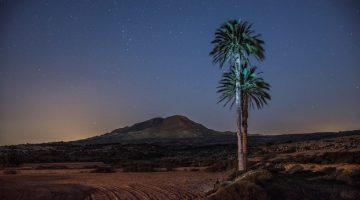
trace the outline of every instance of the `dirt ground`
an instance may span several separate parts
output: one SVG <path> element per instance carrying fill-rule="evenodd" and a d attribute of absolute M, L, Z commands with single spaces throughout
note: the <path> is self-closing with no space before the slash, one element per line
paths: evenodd
<path fill-rule="evenodd" d="M 82 199 L 93 200 L 102 200 L 111 199 L 111 200 L 124 199 L 198 199 L 203 197 L 206 191 L 212 190 L 215 181 L 224 179 L 224 173 L 212 173 L 201 171 L 183 171 L 161 172 L 139 173 L 126 173 L 122 172 L 108 173 L 90 173 L 90 169 L 75 169 L 71 167 L 68 169 L 36 170 L 31 167 L 26 167 L 21 169 L 17 169 L 18 174 L 8 174 L 0 173 L 0 200 L 7 200 L 23 199 L 30 200 L 41 200 L 45 199 L 60 200 L 64 199 L 69 200 L 74 199 L 78 200 Z"/>

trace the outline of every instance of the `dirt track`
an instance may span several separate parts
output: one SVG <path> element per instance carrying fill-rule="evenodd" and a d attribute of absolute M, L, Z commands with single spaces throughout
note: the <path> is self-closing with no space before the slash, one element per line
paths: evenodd
<path fill-rule="evenodd" d="M 210 190 L 217 179 L 222 179 L 224 174 L 218 173 L 196 172 L 176 171 L 178 172 L 138 173 L 125 173 L 119 172 L 115 173 L 99 174 L 84 172 L 73 170 L 42 170 L 38 171 L 28 170 L 20 171 L 21 174 L 13 175 L 0 175 L 0 200 L 24 199 L 35 200 L 49 199 L 53 200 L 88 199 L 86 200 L 126 199 L 198 199 L 202 197 L 206 191 Z"/>

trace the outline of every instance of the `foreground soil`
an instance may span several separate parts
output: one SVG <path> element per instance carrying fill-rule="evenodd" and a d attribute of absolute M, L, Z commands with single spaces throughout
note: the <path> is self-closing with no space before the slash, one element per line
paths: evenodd
<path fill-rule="evenodd" d="M 69 169 L 64 170 L 17 170 L 19 174 L 11 175 L 0 175 L 0 200 L 7 200 L 19 199 L 35 200 L 50 199 L 54 200 L 71 199 L 78 200 L 83 199 L 92 200 L 109 199 L 113 200 L 120 199 L 194 199 L 203 198 L 206 192 L 212 189 L 215 182 L 224 178 L 224 173 L 211 173 L 198 171 L 194 172 L 190 171 L 159 172 L 145 173 L 126 173 L 122 172 L 108 173 L 91 173 L 85 170 Z"/>
<path fill-rule="evenodd" d="M 295 200 L 319 200 L 360 199 L 360 141 L 360 130 L 337 133 L 327 133 L 273 136 L 255 136 L 249 140 L 249 171 L 244 174 L 234 172 L 236 164 L 236 142 L 216 141 L 211 143 L 203 142 L 187 144 L 188 141 L 138 144 L 110 144 L 88 145 L 84 146 L 66 143 L 8 146 L 0 147 L 0 182 L 0 200 L 5 199 L 52 199 L 150 199 L 179 199 L 244 200 L 268 199 Z"/>

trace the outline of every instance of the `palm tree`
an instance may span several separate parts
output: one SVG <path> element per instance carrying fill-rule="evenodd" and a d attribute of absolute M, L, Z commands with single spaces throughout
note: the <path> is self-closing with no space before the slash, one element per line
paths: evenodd
<path fill-rule="evenodd" d="M 260 39 L 261 35 L 255 34 L 252 28 L 252 24 L 245 21 L 229 20 L 218 28 L 215 33 L 215 39 L 211 42 L 214 46 L 210 54 L 213 58 L 213 64 L 219 64 L 221 69 L 225 63 L 229 62 L 230 66 L 234 66 L 235 70 L 236 77 L 240 77 L 241 64 L 249 64 L 249 57 L 254 57 L 258 60 L 262 61 L 264 58 L 264 50 L 263 46 L 264 42 Z M 240 99 L 241 95 L 240 84 L 238 80 L 235 85 L 235 98 L 237 117 L 237 131 L 238 153 L 238 170 L 240 171 L 244 170 L 244 151 L 242 139 L 241 134 L 242 134 L 241 129 L 241 110 Z"/>
<path fill-rule="evenodd" d="M 236 68 L 232 67 L 228 73 L 224 73 L 218 87 L 218 91 L 221 95 L 219 101 L 220 102 L 225 101 L 224 106 L 228 105 L 230 102 L 230 109 L 236 102 L 235 98 L 236 92 L 236 83 L 240 81 L 241 87 L 241 104 L 242 122 L 242 126 L 244 131 L 242 135 L 242 147 L 244 147 L 243 156 L 243 164 L 245 171 L 247 168 L 247 146 L 248 124 L 248 114 L 249 108 L 256 108 L 260 109 L 265 105 L 267 105 L 268 100 L 271 100 L 271 97 L 268 92 L 270 89 L 270 85 L 264 81 L 265 80 L 257 75 L 260 73 L 256 73 L 256 67 L 248 68 L 244 64 L 241 69 L 240 77 L 239 79 L 237 75 Z"/>

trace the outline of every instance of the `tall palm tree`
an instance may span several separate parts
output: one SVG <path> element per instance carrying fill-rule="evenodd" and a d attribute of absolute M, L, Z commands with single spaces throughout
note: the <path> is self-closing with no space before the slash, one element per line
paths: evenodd
<path fill-rule="evenodd" d="M 237 75 L 236 68 L 232 67 L 229 72 L 223 74 L 222 78 L 219 83 L 218 91 L 221 95 L 219 101 L 220 102 L 225 101 L 224 106 L 228 105 L 230 102 L 230 109 L 236 102 L 236 83 L 240 81 L 241 87 L 241 104 L 242 122 L 242 126 L 244 131 L 242 135 L 242 146 L 244 147 L 243 154 L 243 164 L 245 171 L 247 168 L 247 146 L 248 124 L 249 108 L 256 108 L 260 109 L 265 105 L 267 105 L 268 100 L 271 100 L 271 97 L 268 92 L 270 89 L 270 85 L 266 82 L 259 75 L 256 71 L 256 67 L 248 68 L 244 64 L 241 69 L 240 78 Z"/>
<path fill-rule="evenodd" d="M 210 54 L 213 58 L 213 64 L 219 64 L 220 68 L 221 68 L 227 63 L 235 67 L 235 71 L 236 77 L 240 77 L 241 63 L 249 63 L 249 57 L 254 57 L 258 60 L 262 61 L 264 58 L 264 50 L 263 46 L 264 42 L 260 39 L 261 35 L 255 33 L 252 29 L 252 24 L 246 21 L 233 20 L 229 20 L 222 25 L 216 30 L 215 35 L 215 39 L 211 42 L 214 46 Z M 238 153 L 238 170 L 240 171 L 244 170 L 244 149 L 241 134 L 242 134 L 241 127 L 241 106 L 240 104 L 241 92 L 240 88 L 241 84 L 237 80 L 235 90 L 235 98 L 237 117 L 237 131 Z"/>

